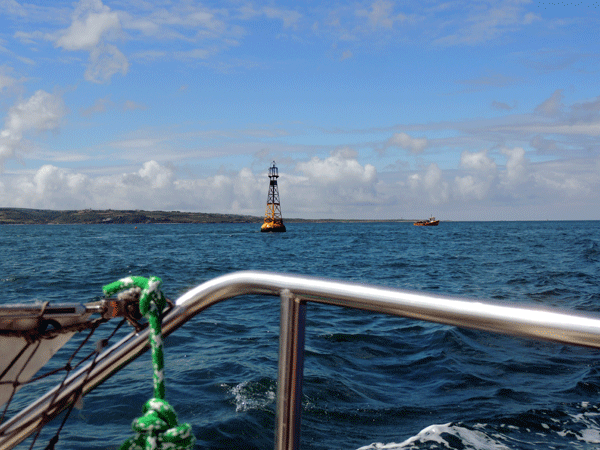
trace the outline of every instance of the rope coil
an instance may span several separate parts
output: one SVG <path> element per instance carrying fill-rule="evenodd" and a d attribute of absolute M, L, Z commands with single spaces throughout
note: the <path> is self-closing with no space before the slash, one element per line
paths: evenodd
<path fill-rule="evenodd" d="M 127 439 L 118 450 L 164 450 L 169 449 L 182 450 L 191 449 L 195 441 L 191 425 L 187 424 L 178 425 L 177 416 L 174 410 L 165 399 L 165 385 L 163 343 L 161 330 L 162 314 L 167 302 L 160 289 L 163 280 L 157 277 L 146 278 L 137 276 L 131 276 L 103 286 L 104 295 L 113 295 L 123 290 L 135 288 L 141 289 L 139 304 L 140 313 L 148 319 L 150 330 L 149 340 L 152 353 L 154 397 L 146 402 L 142 410 L 143 416 L 134 420 L 131 427 L 136 434 L 133 438 Z"/>

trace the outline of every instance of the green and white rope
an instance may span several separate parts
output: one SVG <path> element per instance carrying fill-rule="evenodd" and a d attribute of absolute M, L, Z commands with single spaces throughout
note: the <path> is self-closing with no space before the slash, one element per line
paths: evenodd
<path fill-rule="evenodd" d="M 164 450 L 168 449 L 185 450 L 193 448 L 195 440 L 191 426 L 186 423 L 178 426 L 177 416 L 174 410 L 165 399 L 165 386 L 163 346 L 161 326 L 162 320 L 162 312 L 166 305 L 166 299 L 160 289 L 162 282 L 160 278 L 154 277 L 146 278 L 133 275 L 102 287 L 105 295 L 113 295 L 123 290 L 134 289 L 140 289 L 139 310 L 148 319 L 150 330 L 150 341 L 152 356 L 154 388 L 154 398 L 147 401 L 142 410 L 143 416 L 133 421 L 132 428 L 136 434 L 133 438 L 127 439 L 118 450 Z"/>

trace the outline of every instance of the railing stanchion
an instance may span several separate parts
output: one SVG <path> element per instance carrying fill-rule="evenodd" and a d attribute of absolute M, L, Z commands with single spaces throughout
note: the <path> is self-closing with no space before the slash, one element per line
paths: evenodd
<path fill-rule="evenodd" d="M 279 358 L 277 396 L 277 404 L 275 446 L 275 450 L 300 450 L 300 433 L 304 355 L 306 303 L 294 297 L 289 290 L 285 289 L 280 294 L 281 302 L 279 348 Z"/>

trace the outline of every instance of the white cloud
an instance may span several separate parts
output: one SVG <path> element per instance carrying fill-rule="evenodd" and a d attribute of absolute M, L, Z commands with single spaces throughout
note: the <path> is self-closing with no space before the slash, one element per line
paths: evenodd
<path fill-rule="evenodd" d="M 535 166 L 532 171 L 531 176 L 535 182 L 535 187 L 541 192 L 546 193 L 549 197 L 570 199 L 577 198 L 591 201 L 600 191 L 600 159 L 596 158 L 593 160 L 552 161 Z"/>
<path fill-rule="evenodd" d="M 14 179 L 9 179 L 0 195 L 2 195 L 1 201 L 5 204 L 17 207 L 22 207 L 46 209 L 66 209 L 71 208 L 75 205 L 84 205 L 89 204 L 93 201 L 88 188 L 90 179 L 83 174 L 75 173 L 50 165 L 44 165 L 33 174 L 22 175 Z"/>
<path fill-rule="evenodd" d="M 109 145 L 115 148 L 120 149 L 137 149 L 141 148 L 144 149 L 148 149 L 154 147 L 165 140 L 164 138 L 152 138 L 149 137 L 145 138 L 135 138 L 112 142 Z"/>
<path fill-rule="evenodd" d="M 44 165 L 34 174 L 33 183 L 37 194 L 41 196 L 45 195 L 51 198 L 56 196 L 59 198 L 66 197 L 77 194 L 81 195 L 82 190 L 85 186 L 87 179 L 83 174 L 71 173 L 65 169 L 58 168 L 52 165 Z"/>
<path fill-rule="evenodd" d="M 72 22 L 69 28 L 63 31 L 58 39 L 56 40 L 55 45 L 71 51 L 82 50 L 91 50 L 100 44 L 101 40 L 110 32 L 117 31 L 121 29 L 119 18 L 117 13 L 113 12 L 99 0 L 81 0 L 74 12 Z"/>
<path fill-rule="evenodd" d="M 0 66 L 0 94 L 3 90 L 8 89 L 16 85 L 17 81 L 14 77 L 10 76 L 11 71 L 12 73 L 12 68 L 7 66 Z"/>
<path fill-rule="evenodd" d="M 14 38 L 20 40 L 22 44 L 31 45 L 35 45 L 37 40 L 50 39 L 47 35 L 42 32 L 38 30 L 28 32 L 20 31 L 14 32 Z"/>
<path fill-rule="evenodd" d="M 444 180 L 442 171 L 436 163 L 430 163 L 424 172 L 411 174 L 408 178 L 407 183 L 411 190 L 414 197 L 420 197 L 426 199 L 427 204 L 437 205 L 448 201 L 450 195 L 448 182 Z"/>
<path fill-rule="evenodd" d="M 494 131 L 506 132 L 506 136 L 512 136 L 518 132 L 524 133 L 548 135 L 556 135 L 571 136 L 575 138 L 591 136 L 592 137 L 600 136 L 600 119 L 592 122 L 572 123 L 557 122 L 555 123 L 536 123 L 520 125 L 515 123 L 512 127 L 499 127 Z M 571 145 L 579 145 L 578 140 L 573 140 Z"/>
<path fill-rule="evenodd" d="M 163 189 L 173 185 L 174 179 L 174 175 L 173 171 L 161 165 L 155 161 L 151 160 L 143 164 L 143 167 L 138 172 L 140 178 L 144 183 L 149 185 L 153 189 Z"/>
<path fill-rule="evenodd" d="M 142 39 L 153 38 L 163 41 L 170 41 L 175 40 L 186 43 L 195 43 L 209 39 L 214 40 L 222 40 L 223 43 L 226 38 L 234 38 L 243 34 L 238 27 L 228 27 L 227 23 L 218 17 L 228 18 L 230 12 L 225 9 L 210 9 L 200 4 L 196 5 L 190 2 L 176 2 L 169 5 L 154 5 L 147 8 L 141 8 L 140 13 L 136 13 L 135 9 L 119 12 L 119 18 L 124 29 L 133 33 L 134 39 L 136 31 L 143 35 Z M 159 57 L 172 52 L 161 52 L 153 54 L 149 53 L 149 57 Z"/>
<path fill-rule="evenodd" d="M 277 19 L 282 20 L 284 27 L 295 27 L 303 15 L 296 11 L 288 9 L 278 8 L 270 6 L 265 6 L 261 8 L 257 9 L 249 4 L 246 4 L 237 9 L 238 17 L 243 20 L 248 20 L 257 17 L 264 16 L 270 19 Z"/>
<path fill-rule="evenodd" d="M 20 5 L 16 0 L 3 0 L 0 5 L 6 14 L 12 14 L 23 17 L 26 16 L 26 12 L 25 8 Z"/>
<path fill-rule="evenodd" d="M 107 95 L 106 97 L 97 99 L 95 103 L 91 106 L 87 108 L 81 110 L 81 114 L 84 116 L 90 116 L 96 114 L 104 113 L 107 111 L 107 107 L 112 107 L 113 103 Z"/>
<path fill-rule="evenodd" d="M 460 165 L 462 169 L 466 170 L 468 174 L 464 176 L 456 176 L 454 182 L 456 191 L 459 197 L 465 199 L 473 199 L 482 200 L 486 198 L 497 176 L 497 166 L 494 160 L 489 157 L 486 150 L 479 152 L 472 152 L 464 151 L 461 155 Z"/>
<path fill-rule="evenodd" d="M 572 119 L 583 121 L 594 121 L 600 118 L 600 96 L 598 96 L 592 100 L 579 103 L 572 105 L 570 117 Z"/>
<path fill-rule="evenodd" d="M 487 151 L 485 150 L 480 152 L 474 152 L 464 151 L 461 153 L 461 157 L 460 164 L 462 168 L 485 172 L 496 171 L 497 167 L 496 163 L 487 155 Z"/>
<path fill-rule="evenodd" d="M 356 159 L 357 152 L 349 148 L 344 148 L 333 151 L 329 157 L 322 160 L 318 157 L 313 157 L 310 161 L 296 164 L 296 170 L 302 173 L 312 181 L 310 182 L 320 185 L 329 185 L 343 181 L 346 183 L 372 183 L 376 181 L 377 177 L 375 166 L 368 164 L 363 167 Z"/>
<path fill-rule="evenodd" d="M 382 202 L 377 193 L 377 172 L 374 166 L 370 164 L 361 165 L 357 160 L 357 152 L 349 148 L 343 148 L 331 152 L 330 156 L 323 159 L 315 157 L 305 162 L 300 162 L 295 165 L 295 174 L 286 173 L 281 175 L 279 184 L 282 201 L 282 210 L 285 217 L 286 211 L 295 211 L 296 217 L 331 217 L 340 215 L 344 217 L 352 217 L 360 206 L 372 207 Z M 266 178 L 258 180 L 261 187 L 260 200 L 264 203 L 267 193 Z M 260 208 L 265 208 L 261 203 Z"/>
<path fill-rule="evenodd" d="M 90 53 L 89 63 L 84 76 L 87 81 L 98 83 L 104 83 L 110 80 L 113 75 L 117 73 L 126 74 L 130 65 L 125 57 L 114 45 L 107 44 L 94 48 Z"/>
<path fill-rule="evenodd" d="M 490 41 L 538 21 L 541 17 L 526 11 L 525 2 L 503 1 L 505 2 L 490 2 L 489 5 L 482 4 L 475 8 L 471 8 L 468 13 L 460 16 L 456 23 L 457 27 L 455 32 L 438 39 L 433 43 L 444 45 L 476 45 Z M 452 24 L 447 22 L 443 24 L 445 28 Z"/>
<path fill-rule="evenodd" d="M 57 130 L 62 119 L 66 113 L 66 109 L 63 100 L 60 96 L 48 93 L 42 90 L 38 90 L 30 98 L 11 107 L 6 118 L 4 127 L 0 132 L 0 165 L 1 167 L 6 159 L 15 157 L 16 153 L 24 148 L 26 142 L 24 137 L 26 132 L 31 130 L 39 132 Z"/>
<path fill-rule="evenodd" d="M 406 16 L 403 14 L 393 14 L 394 3 L 387 0 L 375 0 L 371 5 L 369 10 L 360 9 L 355 13 L 359 17 L 366 17 L 370 26 L 373 28 L 384 28 L 391 29 L 396 21 L 402 22 L 406 20 Z"/>
<path fill-rule="evenodd" d="M 90 55 L 88 66 L 85 73 L 85 79 L 90 82 L 101 83 L 107 82 L 116 73 L 126 74 L 129 66 L 127 59 L 117 47 L 107 41 L 117 36 L 121 30 L 119 15 L 112 11 L 99 0 L 81 0 L 74 11 L 70 27 L 58 33 L 55 39 L 55 45 L 69 51 L 88 51 Z"/>
<path fill-rule="evenodd" d="M 479 178 L 477 178 L 471 175 L 460 177 L 455 177 L 455 186 L 458 196 L 466 200 L 472 199 L 483 200 L 487 196 L 490 186 L 490 181 Z"/>
<path fill-rule="evenodd" d="M 131 100 L 126 100 L 123 105 L 122 109 L 126 111 L 139 110 L 146 110 L 147 108 L 146 104 L 136 102 Z"/>
<path fill-rule="evenodd" d="M 562 101 L 564 97 L 562 89 L 557 89 L 552 95 L 552 96 L 543 102 L 535 108 L 535 112 L 542 115 L 550 117 L 554 117 L 560 114 L 564 107 Z"/>
<path fill-rule="evenodd" d="M 100 208 L 144 208 L 154 209 L 166 207 L 170 194 L 173 201 L 173 174 L 171 170 L 150 160 L 137 172 L 93 177 L 51 165 L 44 165 L 33 174 L 26 174 L 8 179 L 10 183 L 5 183 L 4 195 L 9 198 L 2 198 L 3 203 L 21 207 L 57 209 Z"/>
<path fill-rule="evenodd" d="M 386 148 L 390 146 L 394 146 L 409 150 L 412 153 L 417 154 L 423 152 L 427 146 L 428 142 L 426 138 L 414 138 L 409 135 L 405 133 L 395 133 L 386 143 Z"/>
<path fill-rule="evenodd" d="M 268 187 L 268 180 L 262 173 L 259 177 L 246 168 L 235 174 L 219 175 L 202 179 L 178 179 L 176 169 L 151 160 L 144 163 L 138 170 L 110 175 L 93 176 L 48 164 L 41 167 L 35 172 L 6 177 L 0 189 L 0 203 L 11 206 L 33 208 L 66 209 L 94 208 L 166 210 L 186 210 L 242 214 L 262 215 Z"/>
<path fill-rule="evenodd" d="M 491 179 L 490 163 L 474 165 L 485 170 L 469 169 L 455 176 L 456 169 L 442 170 L 435 162 L 399 181 L 397 177 L 379 179 L 374 168 L 368 164 L 362 166 L 356 159 L 356 151 L 345 149 L 335 151 L 325 159 L 315 158 L 295 165 L 295 170 L 280 171 L 279 188 L 284 218 L 296 217 L 319 218 L 420 218 L 431 213 L 444 219 L 482 219 L 492 206 L 488 203 L 500 194 L 513 200 L 495 203 L 506 219 L 544 218 L 534 215 L 536 205 L 546 205 L 538 211 L 573 211 L 579 213 L 600 204 L 600 158 L 576 162 L 553 162 L 530 164 L 519 148 L 502 150 L 507 159 L 506 169 Z M 94 208 L 203 211 L 263 216 L 268 189 L 266 169 L 256 173 L 247 167 L 235 172 L 224 172 L 205 178 L 181 178 L 179 170 L 171 165 L 148 160 L 136 168 L 110 175 L 108 170 L 99 171 L 100 175 L 62 168 L 47 164 L 32 172 L 6 173 L 0 185 L 0 203 L 8 206 L 61 209 Z"/>
<path fill-rule="evenodd" d="M 525 151 L 522 147 L 518 147 L 511 149 L 505 148 L 501 151 L 507 158 L 505 166 L 506 170 L 502 175 L 502 179 L 501 184 L 506 187 L 513 187 L 526 181 L 527 177 L 527 171 L 528 161 L 525 155 Z"/>
<path fill-rule="evenodd" d="M 278 19 L 282 20 L 284 27 L 291 27 L 295 25 L 301 19 L 302 15 L 296 11 L 286 9 L 270 7 L 263 7 L 261 11 L 263 12 L 265 16 L 271 19 Z"/>

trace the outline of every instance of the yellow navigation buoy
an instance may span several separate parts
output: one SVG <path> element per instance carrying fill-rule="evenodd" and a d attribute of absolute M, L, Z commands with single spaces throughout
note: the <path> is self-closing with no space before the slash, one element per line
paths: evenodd
<path fill-rule="evenodd" d="M 286 228 L 283 222 L 281 211 L 278 189 L 277 185 L 278 171 L 274 161 L 272 165 L 269 169 L 269 173 L 270 183 L 264 222 L 261 228 L 261 232 L 285 232 Z"/>

